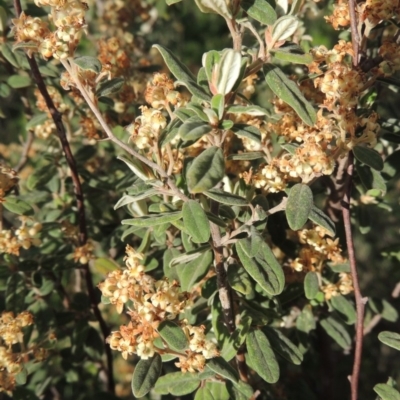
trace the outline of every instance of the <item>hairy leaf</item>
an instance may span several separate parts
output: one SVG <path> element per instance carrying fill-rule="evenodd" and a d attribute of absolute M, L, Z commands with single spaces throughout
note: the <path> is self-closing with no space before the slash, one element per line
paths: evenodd
<path fill-rule="evenodd" d="M 354 156 L 355 156 L 357 160 L 364 164 L 365 164 L 378 171 L 382 170 L 384 166 L 382 158 L 380 154 L 375 150 L 367 147 L 361 146 L 355 146 L 353 149 Z"/>
<path fill-rule="evenodd" d="M 332 317 L 328 317 L 328 318 L 321 320 L 320 323 L 322 327 L 331 338 L 335 340 L 336 343 L 344 349 L 350 348 L 351 344 L 351 338 L 345 327 L 337 320 Z"/>
<path fill-rule="evenodd" d="M 397 350 L 400 350 L 400 334 L 395 332 L 385 331 L 383 331 L 379 333 L 378 338 L 381 342 Z"/>
<path fill-rule="evenodd" d="M 374 386 L 373 390 L 380 396 L 381 400 L 400 400 L 400 392 L 391 386 L 387 384 L 378 384 Z"/>
<path fill-rule="evenodd" d="M 209 148 L 202 152 L 199 156 L 195 158 L 188 170 L 186 178 L 187 179 L 188 187 L 191 193 L 201 193 L 211 189 L 223 179 L 225 171 L 224 157 L 221 149 L 215 146 Z"/>
<path fill-rule="evenodd" d="M 305 294 L 306 298 L 310 300 L 314 299 L 319 291 L 319 283 L 317 273 L 313 271 L 309 271 L 306 275 L 304 281 L 304 286 Z"/>
<path fill-rule="evenodd" d="M 240 5 L 246 12 L 250 17 L 265 25 L 272 25 L 276 21 L 277 17 L 276 13 L 272 6 L 265 0 L 242 0 Z"/>
<path fill-rule="evenodd" d="M 148 216 L 138 217 L 131 219 L 122 220 L 122 225 L 130 225 L 140 227 L 150 227 L 164 224 L 173 222 L 179 220 L 182 216 L 182 212 L 171 212 L 153 216 Z"/>
<path fill-rule="evenodd" d="M 265 75 L 267 84 L 278 97 L 292 107 L 303 121 L 308 125 L 313 126 L 316 120 L 316 113 L 314 109 L 311 105 L 305 98 L 295 83 L 288 78 L 279 68 L 269 63 L 265 68 Z"/>
<path fill-rule="evenodd" d="M 169 373 L 159 378 L 154 388 L 155 393 L 159 394 L 164 395 L 170 394 L 174 396 L 182 396 L 191 393 L 197 389 L 200 384 L 199 374 L 192 373 L 172 372 L 174 373 Z"/>
<path fill-rule="evenodd" d="M 188 345 L 188 340 L 185 334 L 180 326 L 175 323 L 171 321 L 162 321 L 159 326 L 157 330 L 161 337 L 166 343 L 168 347 L 172 350 L 177 351 L 181 351 L 185 350 Z"/>
<path fill-rule="evenodd" d="M 330 301 L 333 307 L 339 314 L 347 324 L 352 325 L 355 323 L 356 319 L 356 312 L 353 304 L 343 296 L 341 295 L 336 295 L 338 296 L 333 296 Z"/>
<path fill-rule="evenodd" d="M 136 366 L 133 373 L 131 385 L 134 396 L 138 397 L 142 397 L 148 393 L 154 386 L 156 382 L 160 375 L 162 368 L 162 361 L 160 355 L 156 352 L 155 355 L 147 360 L 141 359 Z"/>
<path fill-rule="evenodd" d="M 314 205 L 313 205 L 308 216 L 308 217 L 311 221 L 327 230 L 329 234 L 333 237 L 336 235 L 336 230 L 334 222 L 321 210 Z"/>
<path fill-rule="evenodd" d="M 280 372 L 278 363 L 269 341 L 263 332 L 258 330 L 249 333 L 246 340 L 247 349 L 249 357 L 246 358 L 250 367 L 265 381 L 268 383 L 274 383 L 278 381 Z"/>
<path fill-rule="evenodd" d="M 190 201 L 185 202 L 182 209 L 182 216 L 184 224 L 188 234 L 192 237 L 192 241 L 195 243 L 204 243 L 208 241 L 210 237 L 210 225 L 206 214 L 203 209 L 197 201 L 193 200 L 188 200 Z"/>
<path fill-rule="evenodd" d="M 213 189 L 208 191 L 204 192 L 205 195 L 210 198 L 218 202 L 219 203 L 234 206 L 248 206 L 248 204 L 247 200 L 240 196 L 229 193 L 219 189 Z"/>
<path fill-rule="evenodd" d="M 308 218 L 313 205 L 313 195 L 311 190 L 308 185 L 302 184 L 299 183 L 293 186 L 290 191 L 288 197 L 285 211 L 287 219 L 289 226 L 292 230 L 298 230 L 302 228 L 307 221 Z"/>

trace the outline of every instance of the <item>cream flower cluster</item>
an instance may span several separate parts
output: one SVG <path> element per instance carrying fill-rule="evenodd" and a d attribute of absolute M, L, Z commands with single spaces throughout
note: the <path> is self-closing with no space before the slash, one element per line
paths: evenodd
<path fill-rule="evenodd" d="M 156 347 L 155 340 L 159 338 L 158 327 L 162 321 L 175 319 L 188 305 L 188 294 L 181 292 L 176 281 L 170 282 L 166 278 L 157 281 L 148 275 L 144 273 L 144 267 L 141 262 L 144 256 L 128 245 L 126 249 L 127 256 L 125 258 L 126 269 L 113 271 L 109 273 L 105 281 L 99 284 L 99 288 L 105 298 L 109 300 L 111 304 L 115 305 L 118 313 L 122 312 L 125 305 L 129 302 L 132 306 L 127 313 L 131 320 L 126 326 L 121 326 L 119 331 L 113 332 L 107 340 L 113 350 L 121 351 L 124 359 L 130 355 L 135 354 L 144 359 L 154 356 L 155 352 L 168 353 L 169 349 Z M 205 339 L 204 332 L 204 327 L 192 327 L 181 320 L 181 326 L 188 338 L 189 346 L 186 352 L 179 355 L 183 371 L 200 370 L 204 368 L 205 359 L 217 356 L 218 352 L 213 343 Z"/>
<path fill-rule="evenodd" d="M 27 16 L 24 12 L 17 18 L 13 20 L 16 43 L 24 45 L 29 55 L 34 52 L 38 52 L 45 58 L 53 57 L 57 59 L 64 59 L 73 56 L 82 34 L 86 27 L 85 16 L 87 9 L 87 3 L 79 0 L 35 0 L 36 5 L 40 7 L 47 6 L 51 6 L 51 12 L 49 19 L 55 27 L 54 32 L 50 29 L 48 24 L 39 18 Z"/>
<path fill-rule="evenodd" d="M 11 312 L 3 312 L 0 317 L 0 392 L 4 391 L 9 393 L 14 389 L 16 382 L 15 376 L 23 369 L 23 364 L 24 354 L 19 352 L 14 352 L 12 346 L 23 341 L 23 333 L 22 328 L 33 324 L 33 317 L 29 312 L 25 311 L 16 316 Z"/>
<path fill-rule="evenodd" d="M 26 250 L 32 246 L 38 246 L 42 243 L 38 235 L 42 228 L 41 224 L 37 222 L 33 222 L 27 217 L 21 216 L 19 218 L 21 222 L 21 226 L 14 232 L 10 230 L 0 230 L 0 252 L 11 254 L 18 256 L 21 248 Z"/>

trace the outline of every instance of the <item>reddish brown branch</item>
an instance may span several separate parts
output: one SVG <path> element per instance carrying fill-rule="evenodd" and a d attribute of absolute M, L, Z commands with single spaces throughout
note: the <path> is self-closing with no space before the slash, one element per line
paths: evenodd
<path fill-rule="evenodd" d="M 352 180 L 354 165 L 354 158 L 352 153 L 350 151 L 348 158 L 347 172 L 346 189 L 342 204 L 342 211 L 346 237 L 346 241 L 355 296 L 356 308 L 356 328 L 355 347 L 353 367 L 351 379 L 351 400 L 358 400 L 358 388 L 360 369 L 361 365 L 362 351 L 364 332 L 363 333 L 364 317 L 364 308 L 365 304 L 360 289 L 356 264 L 353 237 L 351 228 L 350 211 L 350 203 L 352 187 Z"/>
<path fill-rule="evenodd" d="M 357 5 L 356 0 L 349 0 L 349 9 L 351 28 L 352 43 L 354 55 L 353 60 L 353 64 L 356 68 L 357 65 L 358 67 L 359 59 L 360 39 L 358 31 L 358 23 L 356 13 L 356 9 Z"/>
<path fill-rule="evenodd" d="M 66 160 L 71 172 L 78 212 L 79 230 L 79 244 L 82 246 L 86 244 L 88 238 L 87 229 L 86 217 L 83 192 L 77 169 L 76 163 L 71 150 L 66 134 L 65 128 L 62 121 L 62 115 L 56 108 L 53 101 L 50 96 L 45 83 L 41 74 L 34 56 L 30 57 L 27 58 L 32 74 L 34 80 L 39 90 L 45 101 L 56 127 L 57 135 L 60 141 Z M 85 263 L 83 270 L 88 293 L 91 303 L 92 308 L 96 318 L 99 323 L 101 331 L 105 340 L 108 336 L 110 331 L 100 312 L 94 287 L 89 267 Z M 110 392 L 115 393 L 115 386 L 113 374 L 113 363 L 111 350 L 109 346 L 105 344 L 105 350 L 107 361 L 108 388 Z M 14 0 L 14 6 L 17 17 L 22 13 L 21 5 L 19 0 Z"/>

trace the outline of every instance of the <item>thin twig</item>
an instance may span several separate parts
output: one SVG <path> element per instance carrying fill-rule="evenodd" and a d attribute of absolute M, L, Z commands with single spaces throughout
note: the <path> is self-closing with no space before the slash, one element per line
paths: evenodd
<path fill-rule="evenodd" d="M 56 108 L 53 101 L 50 96 L 45 83 L 41 74 L 34 56 L 30 57 L 27 58 L 33 77 L 38 88 L 46 103 L 48 109 L 55 124 L 58 138 L 59 138 L 67 163 L 71 171 L 71 175 L 74 187 L 75 196 L 77 205 L 79 226 L 79 244 L 82 246 L 86 244 L 88 238 L 84 200 L 82 188 L 77 169 L 76 163 L 66 136 L 65 128 L 62 121 L 62 115 Z M 91 274 L 88 266 L 86 263 L 83 267 L 83 271 L 89 296 L 94 314 L 99 323 L 104 338 L 107 338 L 110 332 L 108 327 L 102 316 L 97 304 L 97 300 Z M 108 369 L 107 373 L 108 377 L 108 388 L 110 392 L 115 393 L 115 387 L 113 373 L 113 365 L 111 349 L 107 344 L 105 348 Z M 14 0 L 14 5 L 17 17 L 22 12 L 20 0 Z"/>
<path fill-rule="evenodd" d="M 361 364 L 364 329 L 363 330 L 365 301 L 361 295 L 356 264 L 354 245 L 351 227 L 350 210 L 350 203 L 352 187 L 352 180 L 354 164 L 354 158 L 352 153 L 350 151 L 348 158 L 346 188 L 342 204 L 342 211 L 345 230 L 346 241 L 354 290 L 356 306 L 356 327 L 355 350 L 352 374 L 351 377 L 351 400 L 358 400 L 358 390 L 359 376 Z"/>

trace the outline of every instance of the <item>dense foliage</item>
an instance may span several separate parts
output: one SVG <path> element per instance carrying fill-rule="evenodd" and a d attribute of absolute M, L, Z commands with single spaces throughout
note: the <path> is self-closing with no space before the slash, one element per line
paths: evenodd
<path fill-rule="evenodd" d="M 400 292 L 399 200 L 400 134 L 398 99 L 400 60 L 400 4 L 392 0 L 317 2 L 310 0 L 134 0 L 124 1 L 38 0 L 25 2 L 0 0 L 0 253 L 0 398 L 29 399 L 227 399 L 326 399 L 398 399 L 400 332 L 397 310 Z"/>

